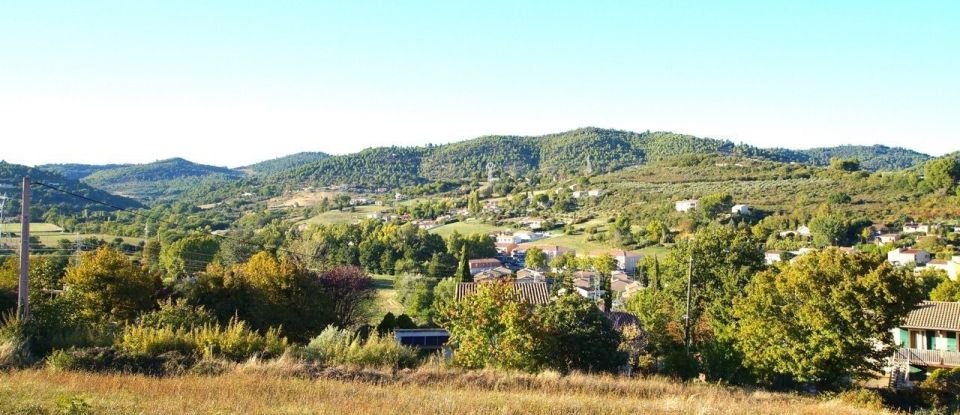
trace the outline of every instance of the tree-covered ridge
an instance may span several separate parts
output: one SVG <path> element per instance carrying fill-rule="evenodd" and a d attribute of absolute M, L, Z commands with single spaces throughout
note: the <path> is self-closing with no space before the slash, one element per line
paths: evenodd
<path fill-rule="evenodd" d="M 238 170 L 258 174 L 268 175 L 295 168 L 331 157 L 329 154 L 321 152 L 301 152 L 277 158 L 263 161 L 236 169 Z"/>
<path fill-rule="evenodd" d="M 84 179 L 87 183 L 100 187 L 122 184 L 132 181 L 148 181 L 167 180 L 188 177 L 219 175 L 230 177 L 239 177 L 243 174 L 228 168 L 205 165 L 191 162 L 181 158 L 172 158 L 145 164 L 133 165 L 95 172 Z"/>
<path fill-rule="evenodd" d="M 179 158 L 173 158 L 147 164 L 133 165 L 107 170 L 98 171 L 83 179 L 84 182 L 98 188 L 147 202 L 164 201 L 173 200 L 183 193 L 203 183 L 215 182 L 219 183 L 239 179 L 245 175 L 241 172 L 227 168 L 198 164 Z"/>
<path fill-rule="evenodd" d="M 800 151 L 808 158 L 802 162 L 822 166 L 829 165 L 832 158 L 855 159 L 860 161 L 861 168 L 872 171 L 893 170 L 903 169 L 919 165 L 931 158 L 931 156 L 911 150 L 898 147 L 889 147 L 881 145 L 865 146 L 843 145 L 835 147 L 817 148 Z"/>
<path fill-rule="evenodd" d="M 279 174 L 276 179 L 285 183 L 305 182 L 320 185 L 349 185 L 369 187 L 390 187 L 411 185 L 433 180 L 455 180 L 477 177 L 486 177 L 488 166 L 492 167 L 496 175 L 502 172 L 518 175 L 534 172 L 544 174 L 583 172 L 589 169 L 596 172 L 608 172 L 643 163 L 651 153 L 656 160 L 690 153 L 727 154 L 734 145 L 728 141 L 696 137 L 665 132 L 644 133 L 594 128 L 583 128 L 562 133 L 539 136 L 487 136 L 447 145 L 401 148 L 396 147 L 368 149 L 354 154 L 333 157 Z"/>
<path fill-rule="evenodd" d="M 432 146 L 427 148 L 428 155 L 422 161 L 421 170 L 425 177 L 432 179 L 450 179 L 471 177 L 477 173 L 486 176 L 488 164 L 498 171 L 502 171 L 517 175 L 525 174 L 539 165 L 540 153 L 537 146 L 520 137 L 514 136 L 487 136 L 471 140 L 436 147 Z"/>
<path fill-rule="evenodd" d="M 130 166 L 130 164 L 112 164 L 98 165 L 69 163 L 62 164 L 49 164 L 36 166 L 37 168 L 55 173 L 72 180 L 79 180 L 99 171 L 113 169 Z"/>
<path fill-rule="evenodd" d="M 0 194 L 6 194 L 11 199 L 5 209 L 8 215 L 20 211 L 21 185 L 23 177 L 29 174 L 33 181 L 49 184 L 70 192 L 89 198 L 105 202 L 121 208 L 138 208 L 143 206 L 136 201 L 125 197 L 117 196 L 82 183 L 48 171 L 0 161 Z M 81 199 L 37 185 L 33 185 L 31 193 L 31 212 L 34 217 L 40 218 L 42 214 L 52 209 L 56 209 L 62 213 L 76 214 L 85 211 L 110 211 L 114 210 L 102 205 L 88 202 Z"/>
<path fill-rule="evenodd" d="M 282 183 L 309 183 L 323 185 L 333 185 L 337 184 L 368 187 L 372 188 L 383 187 L 391 188 L 418 184 L 424 181 L 419 173 L 422 158 L 427 149 L 423 147 L 383 147 L 367 149 L 355 154 L 335 156 L 279 174 L 276 178 Z"/>

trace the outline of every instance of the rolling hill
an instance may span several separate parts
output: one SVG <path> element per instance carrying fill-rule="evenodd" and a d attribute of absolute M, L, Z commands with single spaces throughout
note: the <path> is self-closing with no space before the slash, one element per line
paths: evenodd
<path fill-rule="evenodd" d="M 286 184 L 347 185 L 371 188 L 413 185 L 431 181 L 484 178 L 489 168 L 520 176 L 533 172 L 547 175 L 571 175 L 590 170 L 595 173 L 611 172 L 631 166 L 687 155 L 731 155 L 771 161 L 802 163 L 819 166 L 828 165 L 832 157 L 858 158 L 866 170 L 894 170 L 910 167 L 927 160 L 929 156 L 911 150 L 881 146 L 844 146 L 804 150 L 766 149 L 741 144 L 737 145 L 730 141 L 666 132 L 635 132 L 594 128 L 584 128 L 561 133 L 541 136 L 487 136 L 445 145 L 417 147 L 384 147 L 367 149 L 357 153 L 330 157 L 275 174 L 273 179 Z"/>
<path fill-rule="evenodd" d="M 5 208 L 8 215 L 19 212 L 19 202 L 21 195 L 21 183 L 23 176 L 29 174 L 34 181 L 46 183 L 76 194 L 96 200 L 105 202 L 123 209 L 144 207 L 141 203 L 126 197 L 117 196 L 75 180 L 63 176 L 59 174 L 21 165 L 0 162 L 0 194 L 5 194 L 12 199 Z M 31 214 L 36 218 L 41 218 L 44 212 L 54 208 L 62 213 L 74 213 L 102 211 L 112 211 L 113 209 L 40 186 L 34 185 L 31 192 Z"/>
<path fill-rule="evenodd" d="M 231 181 L 242 178 L 244 174 L 236 170 L 194 163 L 180 158 L 174 158 L 146 164 L 131 165 L 109 169 L 100 170 L 82 179 L 83 182 L 98 188 L 146 202 L 167 201 L 172 200 L 192 188 L 205 183 Z"/>
<path fill-rule="evenodd" d="M 259 162 L 254 164 L 237 168 L 238 170 L 252 174 L 263 174 L 265 175 L 277 173 L 282 171 L 296 168 L 300 166 L 320 161 L 330 157 L 329 154 L 321 152 L 301 152 L 286 156 Z"/>
<path fill-rule="evenodd" d="M 69 179 L 76 180 L 80 180 L 94 173 L 104 170 L 108 170 L 130 166 L 130 164 L 112 164 L 98 165 L 84 164 L 67 163 L 63 164 L 50 164 L 35 166 L 39 169 L 59 174 Z"/>

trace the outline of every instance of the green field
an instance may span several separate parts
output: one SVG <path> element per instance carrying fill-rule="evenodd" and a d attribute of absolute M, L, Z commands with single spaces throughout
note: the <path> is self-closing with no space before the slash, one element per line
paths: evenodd
<path fill-rule="evenodd" d="M 366 219 L 369 214 L 374 213 L 382 212 L 386 209 L 381 206 L 360 206 L 355 208 L 355 211 L 346 211 L 332 210 L 325 212 L 306 220 L 304 223 L 325 225 L 347 223 L 354 223 Z"/>
<path fill-rule="evenodd" d="M 30 222 L 30 232 L 59 232 L 63 229 L 54 224 L 50 223 L 38 223 Z M 6 233 L 13 232 L 19 233 L 21 229 L 21 223 L 6 223 L 1 225 L 0 226 L 0 230 Z"/>
<path fill-rule="evenodd" d="M 458 232 L 462 235 L 468 235 L 476 233 L 488 234 L 508 229 L 508 227 L 491 225 L 469 220 L 462 222 L 457 222 L 445 225 L 432 229 L 430 232 L 446 238 L 454 232 Z"/>
<path fill-rule="evenodd" d="M 382 316 L 388 312 L 398 315 L 404 313 L 404 308 L 396 299 L 396 291 L 394 287 L 395 276 L 376 274 L 372 275 L 377 291 L 377 303 L 378 311 L 374 314 L 372 323 L 377 324 L 381 320 Z"/>

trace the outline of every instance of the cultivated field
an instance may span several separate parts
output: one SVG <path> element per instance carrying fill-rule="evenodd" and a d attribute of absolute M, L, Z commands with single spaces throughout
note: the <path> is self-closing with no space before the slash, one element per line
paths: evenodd
<path fill-rule="evenodd" d="M 879 411 L 858 408 L 837 400 L 828 400 L 708 385 L 685 385 L 662 379 L 620 379 L 604 376 L 577 375 L 561 377 L 555 374 L 529 375 L 482 372 L 467 373 L 442 369 L 422 369 L 393 374 L 389 372 L 354 372 L 335 369 L 299 370 L 295 365 L 243 364 L 226 375 L 158 378 L 132 375 L 68 373 L 34 370 L 0 374 L 0 413 L 193 414 L 443 414 L 662 414 L 873 414 Z"/>
<path fill-rule="evenodd" d="M 383 212 L 386 208 L 379 206 L 358 206 L 352 212 L 348 209 L 343 211 L 337 210 L 331 210 L 324 212 L 305 221 L 308 224 L 318 224 L 323 225 L 347 223 L 354 223 L 366 219 L 369 214 Z"/>
<path fill-rule="evenodd" d="M 487 234 L 509 229 L 505 226 L 496 226 L 483 223 L 472 220 L 468 220 L 464 222 L 457 222 L 445 225 L 433 229 L 430 231 L 443 237 L 447 237 L 454 232 L 458 232 L 462 235 L 469 235 L 477 233 Z"/>

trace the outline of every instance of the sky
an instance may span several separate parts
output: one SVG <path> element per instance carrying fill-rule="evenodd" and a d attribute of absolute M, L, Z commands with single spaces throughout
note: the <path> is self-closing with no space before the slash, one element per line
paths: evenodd
<path fill-rule="evenodd" d="M 439 144 L 492 134 L 537 135 L 591 126 L 639 131 L 673 131 L 769 147 L 805 148 L 843 144 L 880 144 L 906 147 L 937 156 L 960 148 L 960 1 L 621 1 L 335 1 L 24 1 L 0 0 L 0 160 L 23 164 L 148 162 L 177 156 L 201 163 L 234 167 L 301 151 L 351 153 L 370 146 Z"/>

